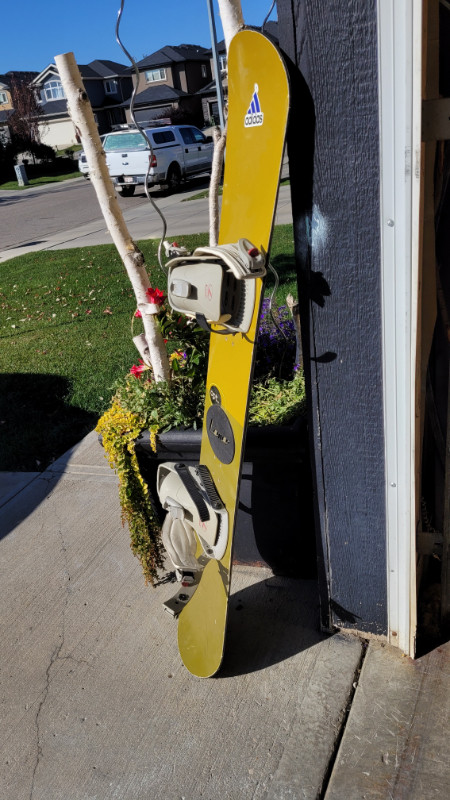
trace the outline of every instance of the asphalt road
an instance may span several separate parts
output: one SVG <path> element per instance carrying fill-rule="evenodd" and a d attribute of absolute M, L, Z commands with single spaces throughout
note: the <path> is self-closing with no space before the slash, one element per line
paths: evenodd
<path fill-rule="evenodd" d="M 58 184 L 53 184 L 27 189 L 20 192 L 0 190 L 0 262 L 34 251 L 62 249 L 111 243 L 112 239 L 101 214 L 93 187 L 89 182 L 83 179 L 77 179 Z M 155 189 L 152 193 L 167 222 L 166 238 L 173 240 L 187 234 L 209 231 L 208 198 L 186 200 L 209 186 L 208 175 L 190 181 L 176 194 L 167 196 Z M 130 234 L 134 240 L 162 237 L 162 223 L 159 215 L 147 200 L 143 190 L 139 189 L 132 198 L 118 198 Z M 290 186 L 282 186 L 280 189 L 275 224 L 292 222 Z"/>
<path fill-rule="evenodd" d="M 104 228 L 103 220 L 92 184 L 84 179 L 80 179 L 38 187 L 31 187 L 22 191 L 0 191 L 0 251 L 21 248 L 25 251 L 35 245 L 45 244 L 54 235 L 66 231 L 73 231 L 85 225 L 91 225 L 98 220 Z M 138 189 L 133 197 L 119 199 L 122 210 L 134 212 L 148 202 L 142 188 Z M 190 182 L 189 187 L 191 193 L 207 186 L 205 178 Z M 176 198 L 182 199 L 183 191 Z"/>

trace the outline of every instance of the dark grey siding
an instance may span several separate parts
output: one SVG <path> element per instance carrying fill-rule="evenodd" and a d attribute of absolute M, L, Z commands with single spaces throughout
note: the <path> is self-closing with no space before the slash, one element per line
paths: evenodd
<path fill-rule="evenodd" d="M 336 624 L 380 634 L 387 632 L 386 585 L 386 536 L 382 374 L 378 102 L 376 0 L 331 0 L 324 4 L 314 0 L 278 0 L 279 43 L 294 63 L 294 100 L 289 152 L 291 166 L 296 250 L 298 259 L 306 372 L 310 399 L 311 439 L 314 463 L 323 625 Z"/>

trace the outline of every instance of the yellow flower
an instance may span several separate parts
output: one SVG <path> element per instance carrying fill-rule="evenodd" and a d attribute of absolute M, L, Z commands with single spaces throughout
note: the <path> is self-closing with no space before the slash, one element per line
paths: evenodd
<path fill-rule="evenodd" d="M 156 453 L 157 451 L 157 434 L 158 430 L 155 426 L 150 429 L 150 444 L 152 451 Z"/>

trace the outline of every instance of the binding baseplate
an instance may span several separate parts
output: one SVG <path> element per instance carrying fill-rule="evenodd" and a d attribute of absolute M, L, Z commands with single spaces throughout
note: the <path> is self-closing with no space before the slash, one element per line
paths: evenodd
<path fill-rule="evenodd" d="M 160 501 L 167 514 L 162 527 L 162 542 L 175 568 L 177 578 L 181 583 L 181 587 L 174 596 L 163 605 L 172 616 L 177 616 L 191 598 L 197 587 L 204 567 L 209 559 L 222 559 L 228 543 L 228 513 L 218 494 L 208 468 L 202 465 L 190 467 L 178 462 L 165 462 L 159 465 L 157 475 L 157 489 Z M 197 558 L 197 539 L 204 553 Z"/>
<path fill-rule="evenodd" d="M 262 277 L 266 274 L 266 255 L 263 249 L 258 249 L 248 240 L 244 238 L 233 244 L 197 248 L 191 256 L 182 256 L 171 259 L 168 263 L 168 300 L 173 309 L 194 318 L 200 326 L 211 332 L 226 334 L 231 333 L 247 333 L 250 327 L 254 309 L 256 295 L 254 279 Z M 212 324 L 219 327 L 211 328 Z"/>

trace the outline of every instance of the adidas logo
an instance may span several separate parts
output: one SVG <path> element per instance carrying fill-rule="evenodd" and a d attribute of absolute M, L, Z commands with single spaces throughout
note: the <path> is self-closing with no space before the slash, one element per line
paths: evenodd
<path fill-rule="evenodd" d="M 261 110 L 258 93 L 259 89 L 257 84 L 255 84 L 253 93 L 250 105 L 244 119 L 244 124 L 246 128 L 250 127 L 261 126 L 264 120 L 264 114 Z"/>

